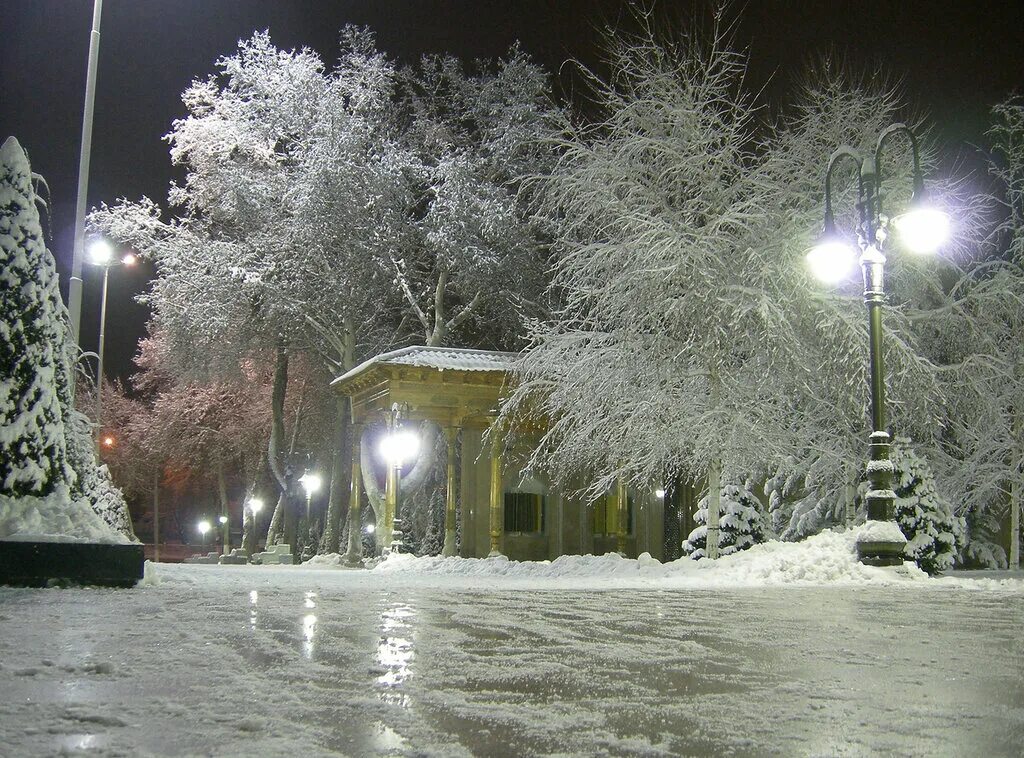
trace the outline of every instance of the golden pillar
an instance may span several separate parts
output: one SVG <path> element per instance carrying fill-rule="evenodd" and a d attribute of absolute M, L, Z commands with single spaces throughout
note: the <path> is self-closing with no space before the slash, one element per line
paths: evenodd
<path fill-rule="evenodd" d="M 398 496 L 400 469 L 400 464 L 388 460 L 387 469 L 385 496 L 384 533 L 382 537 L 382 549 L 385 554 L 391 551 Z"/>
<path fill-rule="evenodd" d="M 625 556 L 626 552 L 626 541 L 629 526 L 628 519 L 628 498 L 625 478 L 621 475 L 617 481 L 617 495 L 616 532 L 617 552 L 621 555 Z"/>
<path fill-rule="evenodd" d="M 361 447 L 362 425 L 354 423 L 351 427 L 352 439 L 351 481 L 348 521 L 349 525 L 348 546 L 344 561 L 346 565 L 355 566 L 362 566 L 361 511 L 362 485 L 361 462 Z"/>
<path fill-rule="evenodd" d="M 503 528 L 502 518 L 503 514 L 502 461 L 501 451 L 502 441 L 496 426 L 491 426 L 490 487 L 490 550 L 489 557 L 501 556 L 500 544 Z"/>
<path fill-rule="evenodd" d="M 450 557 L 456 555 L 456 447 L 458 431 L 457 427 L 450 426 L 445 428 L 447 444 L 447 471 L 446 494 L 445 527 L 445 535 L 442 553 L 443 557 Z"/>

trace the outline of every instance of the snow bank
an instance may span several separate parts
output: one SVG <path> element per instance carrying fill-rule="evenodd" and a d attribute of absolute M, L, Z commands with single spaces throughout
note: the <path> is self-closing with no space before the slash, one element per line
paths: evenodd
<path fill-rule="evenodd" d="M 131 543 L 130 539 L 112 528 L 97 514 L 85 498 L 73 499 L 66 486 L 60 485 L 51 495 L 14 497 L 0 495 L 0 540 L 23 541 L 122 543 Z"/>
<path fill-rule="evenodd" d="M 714 561 L 682 559 L 663 565 L 646 553 L 635 560 L 625 559 L 616 554 L 563 556 L 552 561 L 530 562 L 511 561 L 506 558 L 457 558 L 393 556 L 373 566 L 372 573 L 390 575 L 422 575 L 556 580 L 582 578 L 602 578 L 659 585 L 684 586 L 762 586 L 800 584 L 876 584 L 927 580 L 927 575 L 910 562 L 897 570 L 865 566 L 857 559 L 856 542 L 883 532 L 873 523 L 857 529 L 841 532 L 827 531 L 798 543 L 768 542 Z"/>

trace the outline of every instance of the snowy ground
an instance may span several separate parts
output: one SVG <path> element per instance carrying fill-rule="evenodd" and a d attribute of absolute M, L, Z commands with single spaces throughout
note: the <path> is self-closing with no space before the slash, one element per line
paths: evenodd
<path fill-rule="evenodd" d="M 763 550 L 704 569 L 601 557 L 527 565 L 496 561 L 406 560 L 379 571 L 348 571 L 334 568 L 177 565 L 148 566 L 147 584 L 133 590 L 0 588 L 0 754 L 22 756 L 84 751 L 106 755 L 548 755 L 1022 755 L 1024 746 L 1024 578 L 927 580 L 912 573 L 867 571 L 844 553 L 829 562 L 811 547 Z"/>

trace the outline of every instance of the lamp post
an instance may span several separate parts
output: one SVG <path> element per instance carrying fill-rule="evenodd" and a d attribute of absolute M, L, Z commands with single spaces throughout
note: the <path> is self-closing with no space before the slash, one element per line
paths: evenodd
<path fill-rule="evenodd" d="M 113 249 L 109 243 L 101 239 L 97 239 L 91 243 L 89 250 L 90 262 L 103 269 L 100 323 L 97 358 L 96 434 L 98 441 L 102 423 L 102 396 L 106 314 L 109 274 L 110 268 L 115 265 L 133 266 L 137 260 L 134 255 L 128 254 L 119 259 L 115 257 Z"/>
<path fill-rule="evenodd" d="M 869 521 L 888 522 L 891 528 L 874 529 L 863 533 L 857 545 L 861 562 L 872 565 L 901 565 L 905 541 L 893 519 L 894 493 L 892 489 L 893 466 L 889 458 L 890 436 L 887 429 L 882 331 L 882 306 L 885 300 L 884 281 L 885 256 L 883 252 L 890 224 L 913 253 L 933 254 L 949 235 L 949 220 L 945 213 L 929 206 L 921 169 L 918 142 L 912 130 L 903 123 L 895 123 L 881 132 L 873 152 L 866 156 L 847 146 L 840 146 L 830 158 L 825 177 L 825 212 L 823 232 L 817 244 L 807 255 L 812 271 L 821 279 L 833 283 L 841 281 L 851 270 L 856 251 L 837 231 L 832 208 L 832 173 L 836 166 L 847 160 L 855 163 L 858 171 L 858 203 L 859 223 L 856 231 L 864 284 L 864 300 L 868 310 L 870 371 L 871 427 L 869 442 L 867 517 Z M 880 188 L 882 151 L 889 139 L 898 133 L 909 137 L 913 159 L 913 194 L 910 207 L 905 213 L 891 220 L 883 212 Z"/>
<path fill-rule="evenodd" d="M 307 472 L 298 480 L 306 495 L 305 533 L 302 537 L 305 543 L 302 553 L 306 553 L 310 548 L 310 533 L 311 529 L 310 522 L 311 498 L 322 487 L 322 479 L 317 473 Z"/>
<path fill-rule="evenodd" d="M 201 535 L 202 539 L 202 545 L 205 550 L 206 541 L 205 543 L 207 533 L 211 530 L 211 525 L 209 521 L 205 519 L 202 520 L 197 523 L 197 528 Z"/>
<path fill-rule="evenodd" d="M 409 415 L 409 407 L 407 403 L 393 403 L 391 410 L 385 416 L 387 432 L 380 444 L 380 452 L 387 465 L 387 473 L 385 499 L 384 532 L 382 536 L 382 552 L 386 556 L 399 551 L 401 544 L 401 532 L 395 528 L 397 510 L 400 494 L 401 468 L 404 462 L 415 457 L 419 449 L 419 439 L 415 433 L 402 427 L 403 419 Z"/>
<path fill-rule="evenodd" d="M 224 555 L 228 555 L 230 551 L 230 532 L 229 519 L 227 515 L 223 514 L 218 517 L 218 523 L 220 524 L 222 532 L 222 552 Z"/>
<path fill-rule="evenodd" d="M 85 221 L 90 160 L 98 57 L 100 38 L 100 22 L 102 14 L 102 0 L 94 0 L 88 59 L 77 191 L 75 230 L 71 276 L 69 284 L 69 299 L 68 306 L 73 342 L 79 344 L 82 294 L 82 263 L 85 233 Z"/>
<path fill-rule="evenodd" d="M 257 527 L 257 517 L 264 505 L 263 500 L 257 497 L 253 497 L 247 500 L 243 508 L 243 547 L 251 557 L 255 552 L 258 530 Z"/>

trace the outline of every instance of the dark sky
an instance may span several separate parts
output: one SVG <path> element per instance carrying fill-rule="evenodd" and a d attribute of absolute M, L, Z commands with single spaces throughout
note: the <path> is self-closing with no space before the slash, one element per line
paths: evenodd
<path fill-rule="evenodd" d="M 425 52 L 447 52 L 464 58 L 496 57 L 517 39 L 539 61 L 553 70 L 570 55 L 589 63 L 595 60 L 595 24 L 622 14 L 619 0 L 104 0 L 89 196 L 89 205 L 146 195 L 163 204 L 172 172 L 163 135 L 183 112 L 179 97 L 192 78 L 209 74 L 217 57 L 232 52 L 238 39 L 267 28 L 279 47 L 309 46 L 333 62 L 337 30 L 347 22 L 371 26 L 383 51 L 410 63 Z M 739 18 L 738 43 L 749 47 L 751 79 L 757 84 L 769 83 L 769 97 L 782 92 L 808 59 L 826 52 L 842 53 L 854 64 L 886 67 L 905 77 L 910 96 L 937 119 L 950 156 L 960 154 L 982 141 L 989 107 L 1024 85 L 1024 23 L 1020 2 L 962 2 L 907 0 L 750 0 L 732 5 Z M 34 170 L 47 178 L 51 193 L 52 246 L 63 278 L 70 269 L 78 159 L 92 0 L 1 0 L 0 19 L 0 140 L 13 133 L 28 151 Z M 107 375 L 126 375 L 147 315 L 133 300 L 152 271 L 114 269 L 108 300 Z M 98 330 L 100 276 L 86 265 L 82 326 L 83 349 L 94 349 Z M 689 18 L 694 7 L 706 12 L 709 2 L 658 2 L 658 11 Z"/>

